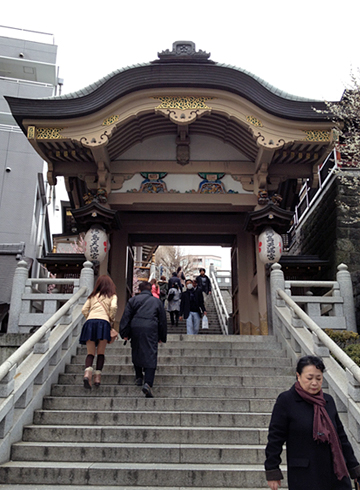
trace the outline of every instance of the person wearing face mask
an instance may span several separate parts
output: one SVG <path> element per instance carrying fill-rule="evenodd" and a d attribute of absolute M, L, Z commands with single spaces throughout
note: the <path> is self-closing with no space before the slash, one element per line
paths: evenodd
<path fill-rule="evenodd" d="M 186 320 L 187 334 L 190 335 L 198 334 L 200 326 L 200 322 L 202 314 L 207 315 L 206 310 L 203 299 L 202 291 L 198 288 L 194 289 L 193 281 L 189 279 L 185 282 L 186 290 L 182 293 L 181 297 L 180 308 L 180 321 L 183 317 Z"/>
<path fill-rule="evenodd" d="M 280 469 L 282 446 L 286 443 L 288 490 L 351 490 L 351 482 L 349 476 L 355 480 L 360 477 L 360 467 L 339 417 L 333 398 L 322 391 L 323 374 L 325 367 L 321 359 L 314 356 L 306 356 L 299 359 L 296 371 L 297 381 L 289 390 L 280 394 L 274 406 L 269 428 L 265 466 L 267 483 L 271 490 L 278 490 L 283 475 Z"/>

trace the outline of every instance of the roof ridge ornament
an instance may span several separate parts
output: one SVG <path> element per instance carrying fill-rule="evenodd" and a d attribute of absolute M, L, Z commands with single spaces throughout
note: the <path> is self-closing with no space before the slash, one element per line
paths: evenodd
<path fill-rule="evenodd" d="M 166 62 L 200 62 L 215 63 L 209 59 L 210 55 L 211 54 L 201 50 L 196 51 L 195 43 L 191 41 L 175 41 L 172 46 L 172 52 L 168 49 L 158 53 L 159 60 L 153 60 L 153 63 Z"/>

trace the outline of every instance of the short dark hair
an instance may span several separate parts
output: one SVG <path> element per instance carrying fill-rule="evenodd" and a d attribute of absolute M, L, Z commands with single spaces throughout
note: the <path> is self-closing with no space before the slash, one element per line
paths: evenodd
<path fill-rule="evenodd" d="M 151 284 L 147 281 L 141 281 L 139 285 L 139 289 L 141 292 L 145 290 L 147 290 L 151 291 Z"/>
<path fill-rule="evenodd" d="M 203 271 L 206 272 L 205 268 L 200 268 L 199 270 L 200 274 L 202 270 Z"/>
<path fill-rule="evenodd" d="M 191 278 L 190 280 L 189 278 L 185 280 L 185 284 L 189 282 L 193 282 Z"/>
<path fill-rule="evenodd" d="M 322 372 L 326 371 L 325 370 L 325 366 L 321 358 L 315 356 L 307 355 L 309 356 L 304 356 L 299 359 L 297 364 L 296 371 L 300 376 L 302 372 L 305 367 L 313 365 L 314 366 Z"/>

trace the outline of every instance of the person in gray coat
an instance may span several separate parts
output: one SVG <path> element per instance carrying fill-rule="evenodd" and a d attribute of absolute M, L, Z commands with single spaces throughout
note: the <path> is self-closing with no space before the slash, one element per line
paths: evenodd
<path fill-rule="evenodd" d="M 140 294 L 129 299 L 121 319 L 119 331 L 121 337 L 125 340 L 130 339 L 132 351 L 132 361 L 135 369 L 136 379 L 136 384 L 139 386 L 143 385 L 142 390 L 146 397 L 152 398 L 153 394 L 151 389 L 153 385 L 157 363 L 158 343 L 165 343 L 167 339 L 167 326 L 166 313 L 163 305 L 160 299 L 154 297 L 151 293 L 151 283 L 147 282 L 141 282 L 139 286 Z"/>
<path fill-rule="evenodd" d="M 171 289 L 169 290 L 168 295 L 168 306 L 167 310 L 170 314 L 171 323 L 172 327 L 173 325 L 178 326 L 179 318 L 180 307 L 181 291 L 180 291 L 177 283 L 174 283 Z"/>

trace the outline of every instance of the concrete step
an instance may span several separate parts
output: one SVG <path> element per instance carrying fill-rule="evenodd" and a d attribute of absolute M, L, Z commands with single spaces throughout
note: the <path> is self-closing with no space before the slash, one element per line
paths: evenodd
<path fill-rule="evenodd" d="M 144 463 L 140 465 L 136 463 L 62 462 L 9 462 L 0 467 L 0 480 L 6 484 L 19 483 L 25 481 L 29 484 L 51 484 L 55 481 L 62 485 L 68 485 L 70 481 L 72 485 L 99 485 L 104 486 L 125 485 L 150 487 L 148 486 L 165 487 L 170 482 L 177 487 L 193 487 L 197 488 L 206 486 L 212 488 L 264 488 L 264 473 L 262 465 L 222 464 L 216 465 L 212 464 L 150 463 Z"/>
<path fill-rule="evenodd" d="M 19 485 L 14 484 L 10 487 L 8 484 L 4 485 L 0 484 L 0 490 L 9 490 L 10 488 L 15 490 L 160 490 L 186 490 L 195 490 L 212 490 L 213 487 L 195 487 L 191 486 L 183 487 L 173 486 L 175 487 L 163 486 L 159 487 L 147 486 L 111 486 L 95 485 L 97 486 L 89 485 L 40 485 L 33 485 L 29 484 L 29 485 L 23 483 Z M 264 488 L 268 488 L 267 484 L 261 488 L 253 488 L 250 490 L 264 490 Z M 236 490 L 248 490 L 249 487 L 240 487 Z M 282 482 L 281 490 L 287 490 L 287 488 Z"/>
<path fill-rule="evenodd" d="M 228 444 L 266 444 L 267 438 L 267 428 L 217 427 L 208 428 L 204 427 L 179 427 L 167 426 L 157 427 L 135 426 L 127 427 L 98 425 L 94 426 L 66 426 L 57 424 L 52 425 L 32 425 L 24 428 L 23 441 L 42 442 L 76 442 L 109 443 L 143 443 L 200 444 L 224 444 L 224 440 Z"/>
<path fill-rule="evenodd" d="M 76 426 L 93 425 L 126 427 L 137 426 L 142 426 L 147 427 L 151 426 L 194 427 L 241 427 L 264 428 L 268 427 L 270 420 L 270 414 L 243 412 L 224 412 L 220 413 L 210 412 L 188 412 L 184 413 L 180 412 L 160 411 L 120 411 L 122 410 L 88 412 L 71 410 L 63 411 L 49 410 L 36 410 L 34 416 L 34 424 L 41 425 L 69 425 Z"/>
<path fill-rule="evenodd" d="M 250 387 L 223 387 L 201 386 L 159 386 L 155 377 L 155 383 L 153 390 L 155 397 L 172 398 L 233 398 L 246 399 L 269 398 L 273 400 L 283 391 L 290 386 L 287 382 L 279 378 L 277 387 L 252 387 L 249 379 Z M 144 396 L 139 387 L 128 385 L 110 385 L 102 384 L 99 388 L 95 387 L 91 390 L 87 390 L 79 385 L 53 385 L 51 392 L 52 396 L 66 397 L 73 396 L 96 397 L 124 397 L 143 398 Z"/>
<path fill-rule="evenodd" d="M 279 344 L 274 336 L 260 335 L 212 335 L 214 336 L 209 335 L 206 339 L 201 338 L 195 335 L 169 334 L 168 337 L 168 342 L 172 344 L 178 342 L 182 344 L 196 344 L 201 345 L 206 344 L 206 346 L 211 345 L 214 343 L 219 343 L 230 344 L 234 346 L 239 345 L 243 345 L 247 343 L 253 343 L 269 345 L 279 345 Z M 116 341 L 115 344 L 111 344 L 110 348 L 116 345 Z"/>
<path fill-rule="evenodd" d="M 264 351 L 253 350 L 255 351 L 245 351 L 241 352 L 236 356 L 220 355 L 216 356 L 190 355 L 185 350 L 183 355 L 179 354 L 179 355 L 170 354 L 166 356 L 164 355 L 159 356 L 158 361 L 158 366 L 186 366 L 201 365 L 224 366 L 239 366 L 244 364 L 246 359 L 251 360 L 248 362 L 255 362 L 254 359 L 261 359 L 264 354 Z M 105 363 L 121 366 L 132 365 L 131 353 L 121 355 L 112 353 L 107 350 L 105 354 L 106 358 Z M 77 355 L 72 357 L 72 364 L 80 364 L 84 367 L 85 354 L 81 355 Z M 285 356 L 280 353 L 279 358 L 285 358 Z"/>
<path fill-rule="evenodd" d="M 294 382 L 293 368 L 285 353 L 273 337 L 233 336 L 214 335 L 209 332 L 205 335 L 191 336 L 170 333 L 167 343 L 159 346 L 159 361 L 153 391 L 156 398 L 146 399 L 139 386 L 135 386 L 130 346 L 120 341 L 108 346 L 101 387 L 85 390 L 82 385 L 86 347 L 79 346 L 77 353 L 51 390 L 51 395 L 44 398 L 43 408 L 35 411 L 33 423 L 24 428 L 22 441 L 12 446 L 12 461 L 0 466 L 0 488 L 30 490 L 116 490 L 209 490 L 213 488 L 233 488 L 237 490 L 258 490 L 267 488 L 263 470 L 264 450 L 267 440 L 268 425 L 275 397 Z M 281 488 L 286 488 L 286 480 Z"/>
<path fill-rule="evenodd" d="M 246 375 L 250 373 L 259 376 L 266 374 L 268 376 L 279 376 L 284 375 L 293 377 L 294 371 L 293 367 L 289 366 L 289 360 L 286 358 L 286 365 L 280 366 L 278 360 L 274 359 L 272 364 L 269 361 L 265 371 L 264 366 L 215 366 L 204 364 L 199 364 L 191 366 L 183 365 L 165 365 L 159 364 L 156 373 L 157 376 L 166 374 L 169 375 L 187 375 L 185 376 L 201 375 L 216 376 L 214 375 L 241 376 Z M 105 375 L 118 373 L 122 375 L 134 375 L 134 369 L 132 365 L 120 366 L 117 364 L 108 364 L 107 359 L 101 374 Z M 67 365 L 65 371 L 66 374 L 84 374 L 84 363 Z"/>
<path fill-rule="evenodd" d="M 167 342 L 165 343 L 159 344 L 158 352 L 160 356 L 164 351 L 166 356 L 170 353 L 176 355 L 182 355 L 185 350 L 191 354 L 196 351 L 200 352 L 204 355 L 208 352 L 214 353 L 221 352 L 221 356 L 225 352 L 241 352 L 249 350 L 268 351 L 271 349 L 272 354 L 282 352 L 281 347 L 277 344 L 273 344 L 268 346 L 262 342 L 248 342 L 241 344 L 237 343 L 233 344 L 230 342 L 221 342 L 217 343 L 213 342 L 209 344 L 196 342 Z M 119 354 L 119 353 L 124 354 L 131 350 L 129 341 L 124 347 L 124 342 L 121 340 L 107 346 L 107 352 Z M 86 346 L 78 346 L 78 354 L 86 354 Z"/>
<path fill-rule="evenodd" d="M 234 399 L 228 398 L 224 399 L 204 398 L 158 398 L 148 399 L 144 397 L 140 398 L 118 398 L 113 397 L 97 396 L 86 397 L 82 396 L 68 397 L 63 396 L 61 397 L 45 397 L 43 403 L 43 410 L 78 410 L 107 411 L 116 410 L 149 411 L 155 410 L 164 411 L 174 411 L 178 410 L 182 412 L 192 411 L 235 412 L 248 412 L 271 413 L 274 403 L 273 399 Z"/>
<path fill-rule="evenodd" d="M 156 386 L 162 387 L 169 386 L 180 386 L 184 387 L 189 386 L 235 387 L 249 386 L 256 387 L 260 386 L 277 387 L 281 383 L 288 382 L 287 386 L 290 386 L 294 380 L 294 376 L 282 376 L 270 373 L 270 376 L 243 375 L 239 373 L 239 376 L 217 375 L 182 375 L 168 375 L 157 373 L 156 378 Z M 104 373 L 101 378 L 102 385 L 115 385 L 119 384 L 126 385 L 134 385 L 134 374 L 108 374 Z M 81 374 L 61 374 L 59 377 L 59 384 L 64 385 L 82 385 L 83 381 L 83 373 Z"/>
<path fill-rule="evenodd" d="M 263 464 L 265 446 L 239 445 L 215 445 L 211 446 L 198 444 L 168 444 L 142 443 L 138 444 L 122 443 L 85 443 L 35 442 L 21 442 L 13 445 L 11 457 L 12 461 L 57 461 L 90 462 L 155 463 L 162 463 L 166 461 L 170 463 L 223 464 L 238 464 L 239 460 L 243 464 Z"/>

